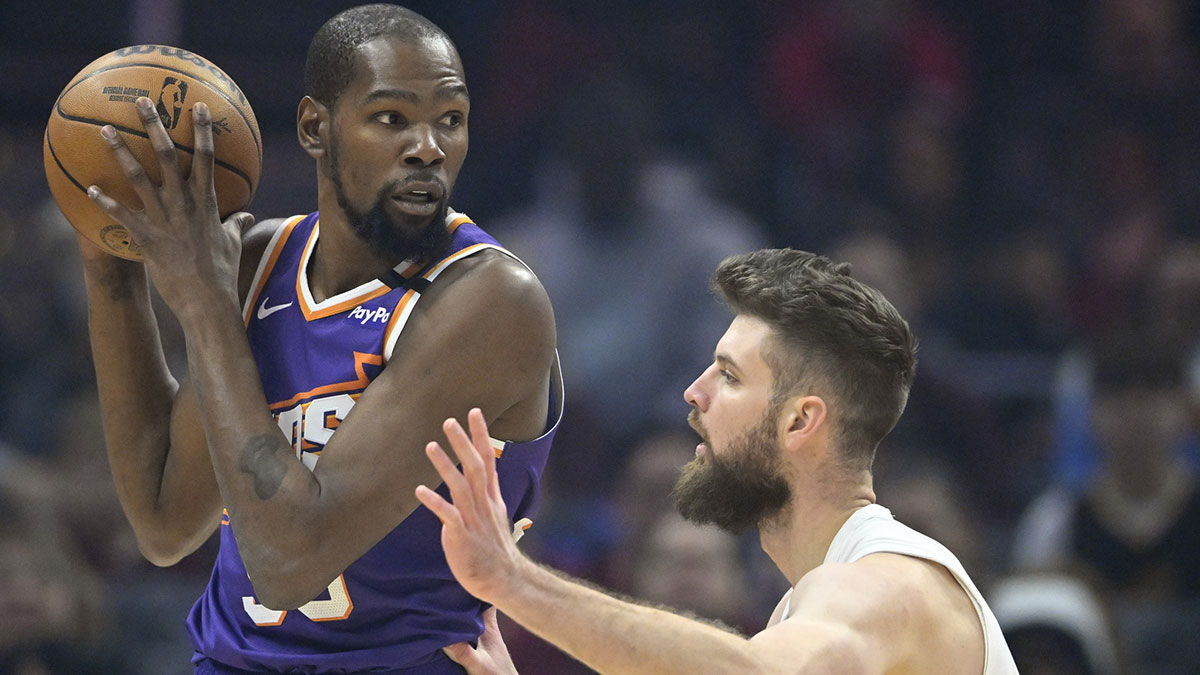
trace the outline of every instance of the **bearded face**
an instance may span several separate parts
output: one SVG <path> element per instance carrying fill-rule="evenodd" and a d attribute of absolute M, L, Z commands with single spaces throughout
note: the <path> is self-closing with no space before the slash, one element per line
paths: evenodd
<path fill-rule="evenodd" d="M 439 180 L 429 172 L 417 172 L 401 181 L 386 184 L 378 192 L 370 209 L 363 211 L 351 204 L 344 187 L 340 163 L 339 143 L 332 139 L 330 147 L 331 173 L 330 173 L 338 205 L 342 208 L 351 227 L 379 258 L 398 263 L 402 261 L 430 261 L 439 259 L 450 247 L 452 236 L 445 225 L 448 208 L 448 191 L 443 189 L 443 196 L 434 216 L 425 223 L 398 222 L 387 212 L 386 207 L 393 195 L 401 191 L 404 183 L 424 181 L 441 184 Z"/>
<path fill-rule="evenodd" d="M 790 502 L 791 490 L 785 478 L 775 428 L 775 411 L 769 411 L 758 424 L 749 428 L 718 452 L 713 447 L 694 409 L 690 421 L 703 438 L 709 450 L 685 465 L 672 493 L 676 507 L 683 517 L 698 524 L 712 523 L 725 530 L 736 534 L 758 526 L 778 514 Z"/>

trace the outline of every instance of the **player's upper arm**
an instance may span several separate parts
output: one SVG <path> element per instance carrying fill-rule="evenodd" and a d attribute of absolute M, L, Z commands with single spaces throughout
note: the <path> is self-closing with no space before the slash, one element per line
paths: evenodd
<path fill-rule="evenodd" d="M 803 578 L 792 595 L 789 618 L 752 637 L 751 643 L 771 672 L 806 673 L 850 673 L 873 674 L 886 673 L 909 662 L 929 619 L 922 600 L 920 587 L 906 570 L 889 569 L 886 565 L 865 565 L 860 562 L 851 564 L 827 564 L 814 569 Z"/>
<path fill-rule="evenodd" d="M 245 231 L 242 236 L 242 250 L 239 269 L 238 284 L 239 300 L 244 304 L 265 249 L 277 230 L 283 225 L 286 219 L 269 219 L 255 224 Z"/>
<path fill-rule="evenodd" d="M 306 551 L 306 564 L 332 578 L 381 539 L 418 506 L 413 489 L 419 484 L 436 485 L 441 481 L 422 450 L 430 440 L 445 440 L 441 427 L 447 417 L 463 418 L 472 407 L 482 408 L 494 437 L 518 442 L 533 439 L 544 431 L 549 411 L 549 379 L 555 356 L 555 328 L 549 300 L 540 283 L 523 265 L 503 253 L 485 251 L 454 263 L 422 294 L 397 341 L 385 368 L 360 396 L 325 445 L 313 473 L 321 487 L 321 503 L 305 515 L 304 540 L 296 542 L 297 551 Z M 330 555 L 311 556 L 315 541 Z"/>

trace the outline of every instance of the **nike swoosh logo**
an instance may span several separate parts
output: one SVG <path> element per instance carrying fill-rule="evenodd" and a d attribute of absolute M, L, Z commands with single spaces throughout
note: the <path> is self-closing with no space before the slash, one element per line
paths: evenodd
<path fill-rule="evenodd" d="M 270 297 L 266 297 L 257 312 L 257 318 L 260 320 L 264 319 L 274 313 L 291 306 L 294 302 L 268 307 L 266 307 Z"/>

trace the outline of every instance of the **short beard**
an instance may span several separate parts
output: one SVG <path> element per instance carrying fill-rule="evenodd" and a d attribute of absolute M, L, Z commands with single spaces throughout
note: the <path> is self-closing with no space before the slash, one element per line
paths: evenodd
<path fill-rule="evenodd" d="M 401 184 L 397 182 L 389 183 L 381 188 L 371 209 L 365 213 L 356 209 L 349 203 L 341 178 L 337 145 L 335 141 L 330 147 L 331 179 L 334 185 L 336 200 L 354 231 L 368 246 L 375 255 L 394 264 L 406 261 L 423 262 L 437 260 L 443 257 L 450 247 L 452 240 L 452 235 L 445 225 L 448 210 L 449 194 L 446 190 L 440 207 L 427 224 L 418 228 L 409 228 L 392 220 L 386 212 L 385 205 L 398 190 Z M 412 176 L 411 180 L 436 180 L 430 176 L 418 176 Z"/>
<path fill-rule="evenodd" d="M 757 427 L 749 429 L 722 449 L 723 457 L 719 458 L 710 443 L 705 457 L 698 457 L 685 465 L 672 493 L 676 508 L 683 517 L 697 524 L 714 524 L 730 533 L 739 534 L 776 517 L 790 502 L 791 490 L 784 475 L 775 433 L 775 414 L 767 413 Z"/>

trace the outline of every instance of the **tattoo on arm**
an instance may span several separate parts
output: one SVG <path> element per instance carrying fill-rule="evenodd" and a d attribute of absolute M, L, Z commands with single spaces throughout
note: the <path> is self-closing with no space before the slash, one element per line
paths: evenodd
<path fill-rule="evenodd" d="M 108 293 L 111 300 L 117 302 L 130 299 L 133 295 L 133 276 L 128 268 L 124 265 L 116 265 L 111 268 L 101 277 L 100 282 Z"/>
<path fill-rule="evenodd" d="M 243 473 L 251 474 L 254 482 L 255 493 L 260 500 L 267 500 L 274 496 L 281 485 L 288 469 L 286 459 L 277 453 L 281 448 L 280 438 L 274 433 L 252 437 L 243 447 L 240 455 L 238 467 Z"/>

